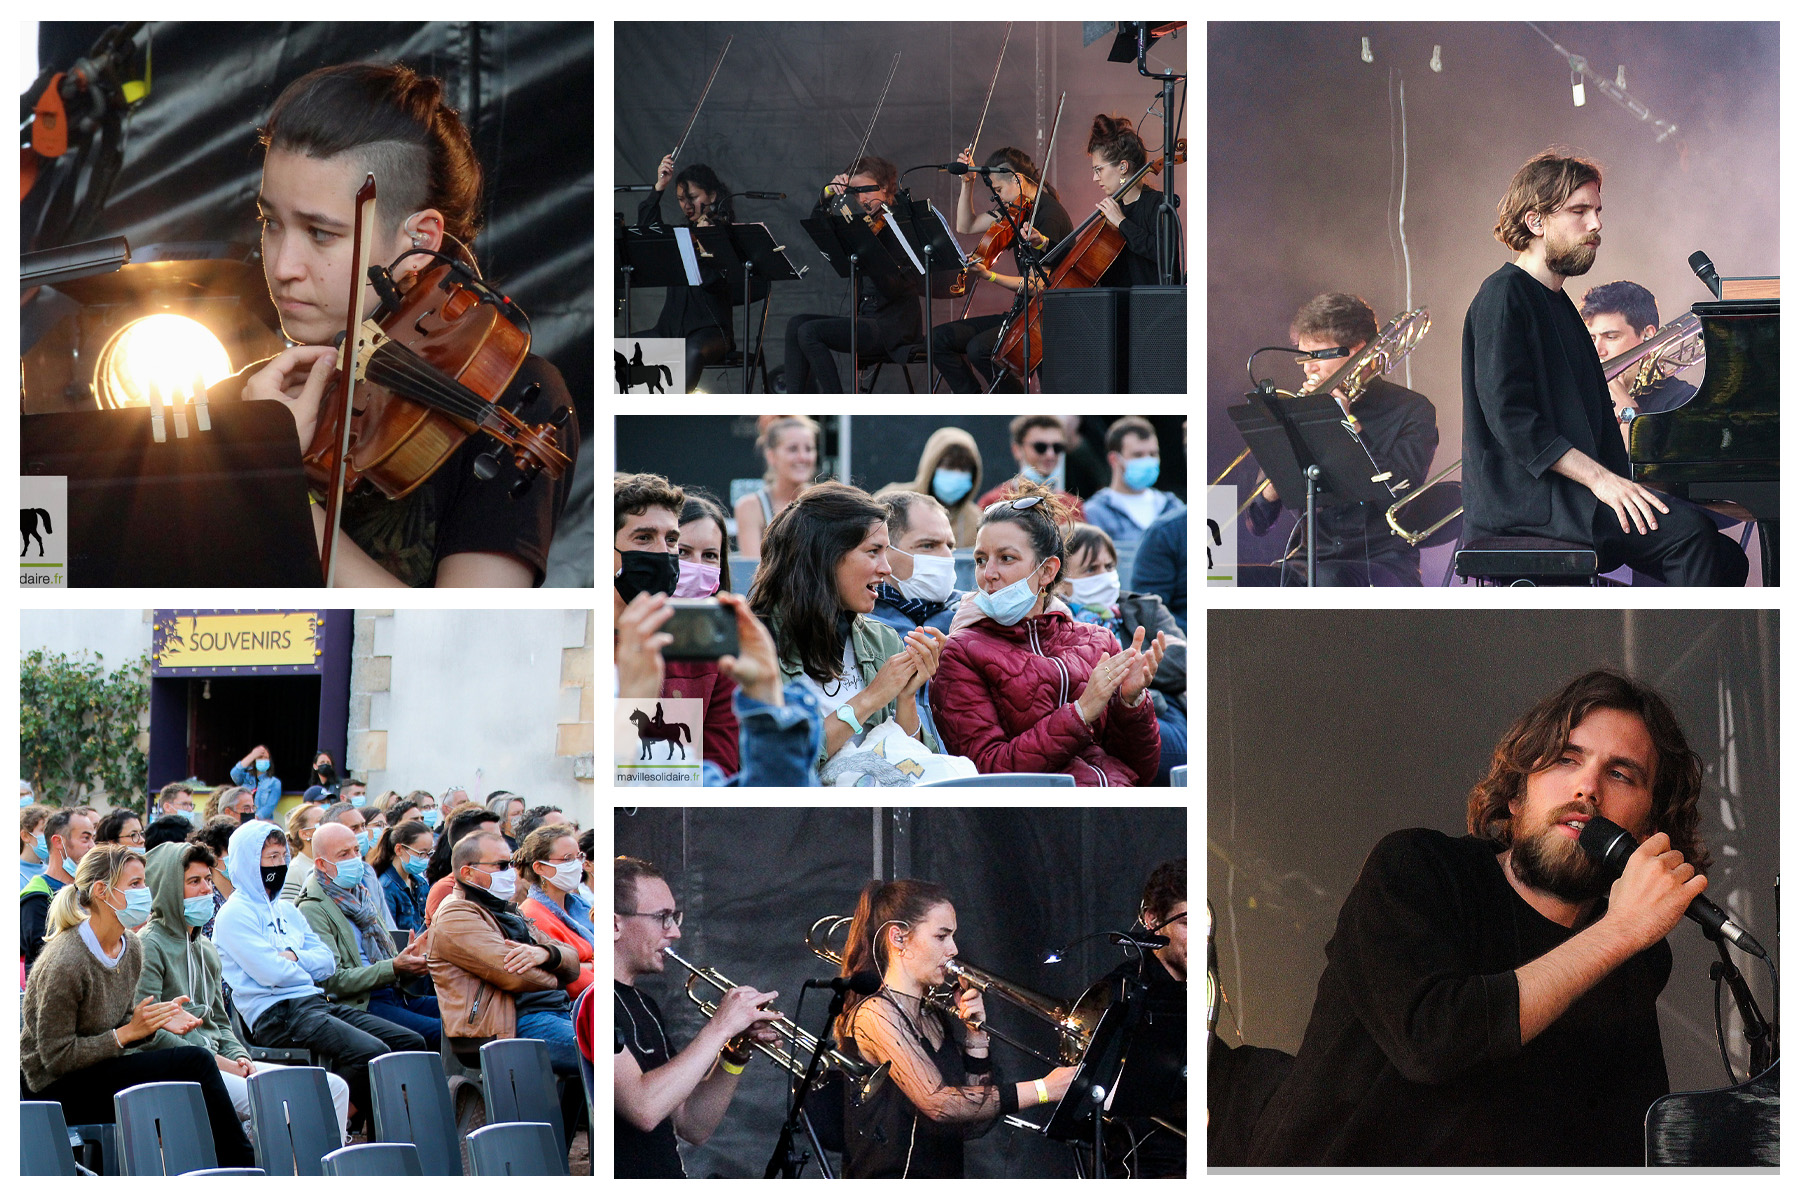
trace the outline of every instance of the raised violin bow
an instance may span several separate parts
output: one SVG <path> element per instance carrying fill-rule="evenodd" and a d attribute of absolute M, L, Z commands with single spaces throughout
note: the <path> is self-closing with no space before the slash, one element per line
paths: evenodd
<path fill-rule="evenodd" d="M 1006 50 L 1010 40 L 1010 33 L 1014 22 L 1008 21 L 1002 46 L 999 53 L 976 131 L 970 143 L 970 154 L 973 159 L 983 130 Z"/>
<path fill-rule="evenodd" d="M 363 320 L 362 303 L 363 280 L 373 256 L 377 186 L 375 176 L 370 172 L 356 194 L 346 331 L 339 345 L 339 370 L 345 372 L 342 410 L 337 414 L 340 441 L 332 486 L 327 493 L 326 529 L 321 552 L 321 564 L 325 587 L 334 587 L 336 560 L 335 550 L 341 523 L 348 458 L 352 435 L 352 414 L 357 410 L 358 363 L 367 352 L 369 333 Z"/>
<path fill-rule="evenodd" d="M 678 160 L 691 131 L 695 124 L 721 66 L 734 40 L 734 35 L 729 35 L 705 84 L 701 95 L 671 156 L 672 159 Z"/>
<path fill-rule="evenodd" d="M 844 173 L 846 181 L 846 197 L 848 194 L 848 181 L 857 163 L 862 160 L 885 99 L 901 59 L 901 51 L 896 51 L 891 64 L 888 76 L 857 151 Z"/>
<path fill-rule="evenodd" d="M 1052 131 L 1044 159 L 1046 165 L 1043 171 L 1048 172 L 1048 164 L 1053 162 L 1054 149 L 1066 100 L 1066 90 L 1059 95 L 1058 107 L 1053 122 Z M 1035 195 L 1031 213 L 1027 224 L 1035 230 L 1038 212 L 1047 189 L 1043 186 L 1039 186 Z M 1044 256 L 1039 256 L 1030 269 L 1042 275 L 1043 271 L 1042 264 Z M 1027 276 L 1026 285 L 1021 291 L 1021 295 L 1028 296 L 1030 289 L 1030 280 Z"/>

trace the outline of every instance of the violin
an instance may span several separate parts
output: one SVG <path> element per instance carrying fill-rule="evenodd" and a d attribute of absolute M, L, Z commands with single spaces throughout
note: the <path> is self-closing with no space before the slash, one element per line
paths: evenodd
<path fill-rule="evenodd" d="M 951 296 L 962 296 L 972 283 L 970 276 L 978 270 L 991 271 L 1000 254 L 1010 246 L 1014 239 L 1014 222 L 1022 226 L 1029 220 L 1031 205 L 1022 197 L 1006 207 L 1005 214 L 996 210 L 997 220 L 981 236 L 976 248 L 969 256 L 965 266 L 965 272 L 950 289 Z"/>
<path fill-rule="evenodd" d="M 364 214 L 372 215 L 375 189 L 372 175 L 358 195 L 355 271 L 352 277 L 351 323 L 340 345 L 339 368 L 324 396 L 314 437 L 302 459 L 310 482 L 326 495 L 328 531 L 322 562 L 329 585 L 342 497 L 365 481 L 392 500 L 406 496 L 435 474 L 472 433 L 483 433 L 498 445 L 476 458 L 474 472 L 484 481 L 498 475 L 504 455 L 519 473 L 508 493 L 515 499 L 527 492 L 541 472 L 559 480 L 572 463 L 557 441 L 557 432 L 572 415 L 565 405 L 545 424 L 529 425 L 502 403 L 521 410 L 537 398 L 538 384 L 507 395 L 530 346 L 529 319 L 510 299 L 493 290 L 463 262 L 436 251 L 408 250 L 400 259 L 429 256 L 432 266 L 394 276 L 390 267 L 369 266 L 366 273 L 381 301 L 374 313 L 360 321 Z"/>

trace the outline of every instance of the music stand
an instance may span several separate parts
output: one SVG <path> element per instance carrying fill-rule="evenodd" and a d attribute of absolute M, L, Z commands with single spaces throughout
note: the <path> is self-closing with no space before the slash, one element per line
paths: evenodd
<path fill-rule="evenodd" d="M 1341 503 L 1391 503 L 1394 498 L 1387 484 L 1392 475 L 1378 466 L 1359 437 L 1352 430 L 1337 402 L 1329 396 L 1284 396 L 1271 390 L 1247 393 L 1247 403 L 1226 411 L 1251 449 L 1254 458 L 1283 496 L 1291 497 L 1304 490 L 1307 551 L 1307 587 L 1316 587 L 1316 512 L 1322 498 L 1334 498 Z"/>
<path fill-rule="evenodd" d="M 962 276 L 963 253 L 941 211 L 936 209 L 929 199 L 914 200 L 907 189 L 900 189 L 893 210 L 903 230 L 907 231 L 923 257 L 929 284 L 924 298 L 927 383 L 934 386 L 935 365 L 932 335 L 932 301 L 937 298 L 950 298 L 956 294 L 950 290 Z M 954 271 L 934 269 L 934 259 L 957 262 L 958 266 Z"/>
<path fill-rule="evenodd" d="M 666 226 L 654 225 L 621 228 L 617 246 L 618 271 L 625 276 L 626 296 L 626 333 L 631 334 L 631 294 L 633 289 L 648 287 L 698 286 L 700 282 L 698 258 L 688 253 L 691 243 L 685 249 L 677 237 L 677 230 Z M 696 232 L 682 227 L 681 232 Z"/>
<path fill-rule="evenodd" d="M 752 365 L 749 344 L 749 312 L 752 301 L 752 279 L 760 279 L 770 286 L 773 282 L 800 280 L 807 267 L 796 267 L 787 255 L 785 245 L 777 245 L 767 226 L 761 223 L 747 222 L 724 226 L 741 267 L 731 268 L 741 273 L 744 315 L 743 321 L 744 393 L 750 394 Z M 760 337 L 758 343 L 758 358 L 762 354 Z M 769 295 L 765 291 L 765 307 Z"/>
<path fill-rule="evenodd" d="M 1108 1102 L 1121 1075 L 1129 1032 L 1134 1025 L 1146 991 L 1145 985 L 1132 978 L 1113 979 L 1113 999 L 1096 1027 L 1075 1076 L 1044 1128 L 1045 1137 L 1075 1145 L 1092 1139 L 1095 1178 L 1105 1177 L 1102 1129 Z M 1098 1099 L 1094 1094 L 1096 1087 L 1101 1091 Z"/>
<path fill-rule="evenodd" d="M 21 475 L 68 476 L 68 579 L 71 587 L 322 587 L 320 566 L 293 417 L 276 401 L 241 401 L 233 399 L 209 403 L 211 430 L 154 443 L 148 409 L 21 415 Z"/>
<path fill-rule="evenodd" d="M 915 275 L 923 277 L 924 270 L 911 246 L 899 232 L 895 221 L 888 221 L 878 237 L 865 220 L 847 221 L 819 213 L 800 222 L 822 254 L 840 276 L 849 279 L 851 328 L 850 349 L 852 381 L 851 395 L 860 391 L 860 370 L 858 356 L 859 281 L 863 274 L 901 286 Z"/>

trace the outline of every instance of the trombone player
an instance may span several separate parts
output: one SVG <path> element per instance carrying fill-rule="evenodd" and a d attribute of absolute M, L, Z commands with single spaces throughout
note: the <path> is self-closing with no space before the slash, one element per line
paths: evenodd
<path fill-rule="evenodd" d="M 1390 530 L 1384 509 L 1355 503 L 1320 506 L 1317 515 L 1317 580 L 1321 586 L 1422 586 L 1419 550 Z M 1435 408 L 1425 396 L 1378 377 L 1348 406 L 1341 392 L 1333 393 L 1377 465 L 1397 479 L 1422 484 L 1439 442 Z M 1297 348 L 1305 352 L 1343 348 L 1347 353 L 1337 358 L 1299 360 L 1311 392 L 1360 355 L 1379 334 L 1374 310 L 1360 297 L 1346 293 L 1324 293 L 1313 297 L 1296 312 L 1289 334 Z M 1283 500 L 1270 480 L 1249 505 L 1250 530 L 1261 537 L 1281 513 Z M 1270 581 L 1285 585 L 1304 584 L 1304 548 L 1280 562 L 1281 575 Z M 1303 509 L 1303 497 L 1296 497 L 1296 509 Z M 1303 519 L 1295 534 L 1304 537 Z"/>
<path fill-rule="evenodd" d="M 721 996 L 711 1019 L 678 1055 L 670 1045 L 657 1004 L 633 986 L 639 976 L 663 972 L 664 951 L 680 938 L 682 914 L 658 868 L 642 860 L 619 855 L 615 860 L 615 1029 L 624 1044 L 614 1059 L 615 1178 L 684 1178 L 685 1172 L 676 1141 L 677 1135 L 695 1146 L 704 1143 L 717 1127 L 731 1101 L 752 1052 L 738 1042 L 742 1035 L 771 1044 L 780 1038 L 767 1023 L 781 1015 L 762 1008 L 779 994 L 746 987 L 732 987 Z"/>
<path fill-rule="evenodd" d="M 1583 296 L 1580 312 L 1602 364 L 1631 351 L 1658 333 L 1658 313 L 1654 294 L 1634 282 L 1622 280 L 1594 287 Z M 1623 433 L 1627 409 L 1638 414 L 1664 411 L 1680 406 L 1695 395 L 1698 388 L 1672 374 L 1662 377 L 1635 397 L 1630 393 L 1633 372 L 1628 370 L 1609 381 L 1609 393 Z"/>

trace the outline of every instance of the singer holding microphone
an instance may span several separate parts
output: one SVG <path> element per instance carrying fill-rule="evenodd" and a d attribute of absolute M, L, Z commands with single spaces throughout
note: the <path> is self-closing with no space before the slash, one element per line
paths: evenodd
<path fill-rule="evenodd" d="M 856 1000 L 840 1018 L 836 1033 L 845 1049 L 873 1065 L 891 1063 L 889 1081 L 858 1107 L 846 1102 L 844 1178 L 963 1178 L 963 1141 L 984 1135 L 1006 1116 L 1027 1107 L 1061 1100 L 1077 1068 L 1060 1066 L 1038 1080 L 1002 1082 L 989 1059 L 989 1036 L 977 1027 L 986 1017 L 980 992 L 969 988 L 956 997 L 952 1014 L 926 996 L 945 981 L 945 967 L 956 955 L 956 914 L 946 890 L 934 883 L 905 879 L 884 883 L 872 880 L 862 890 L 849 931 L 840 974 L 847 979 L 866 969 L 880 974 L 881 990 Z"/>
<path fill-rule="evenodd" d="M 1646 1109 L 1669 1089 L 1655 1006 L 1673 963 L 1666 937 L 1705 888 L 1709 856 L 1698 830 L 1702 769 L 1665 698 L 1628 677 L 1603 668 L 1578 677 L 1517 720 L 1495 747 L 1490 769 L 1468 796 L 1467 838 L 1416 828 L 1391 834 L 1374 847 L 1340 912 L 1307 1030 L 1293 1067 L 1257 1122 L 1249 1153 L 1250 1165 L 1443 1166 L 1641 1166 Z M 1581 830 L 1594 817 L 1613 822 L 1639 842 L 1618 875 L 1582 847 Z"/>

